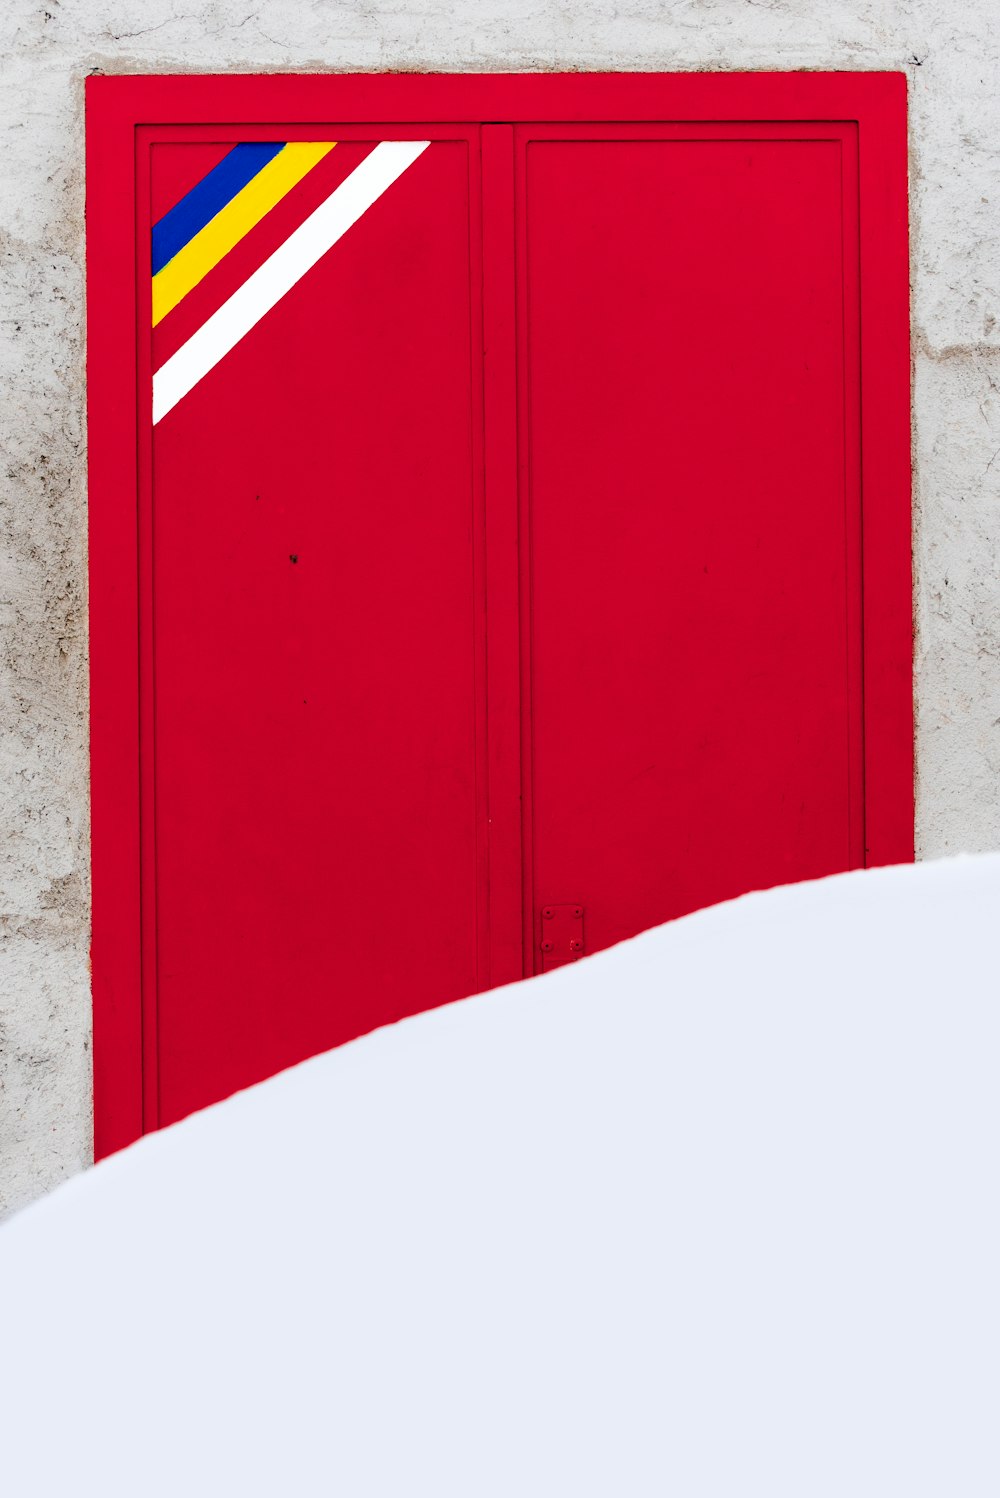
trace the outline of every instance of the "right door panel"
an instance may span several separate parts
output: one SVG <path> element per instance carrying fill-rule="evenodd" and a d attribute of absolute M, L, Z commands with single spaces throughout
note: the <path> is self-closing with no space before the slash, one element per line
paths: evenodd
<path fill-rule="evenodd" d="M 856 136 L 849 126 L 519 127 L 517 137 L 518 278 L 524 718 L 527 971 L 540 969 L 541 907 L 575 901 L 585 907 L 588 952 L 675 916 L 758 887 L 827 874 L 864 863 Z"/>

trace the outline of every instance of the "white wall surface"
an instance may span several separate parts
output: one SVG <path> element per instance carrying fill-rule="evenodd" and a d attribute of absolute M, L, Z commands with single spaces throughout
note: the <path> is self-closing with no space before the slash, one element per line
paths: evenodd
<path fill-rule="evenodd" d="M 0 435 L 0 1212 L 25 1202 L 89 1162 L 91 1152 L 84 338 L 83 78 L 90 72 L 440 70 L 893 69 L 909 77 L 914 383 L 914 527 L 919 855 L 1000 848 L 1000 165 L 1000 4 L 992 0 L 628 0 L 260 0 L 254 5 L 233 0 L 4 0 L 0 15 L 0 234 Z"/>

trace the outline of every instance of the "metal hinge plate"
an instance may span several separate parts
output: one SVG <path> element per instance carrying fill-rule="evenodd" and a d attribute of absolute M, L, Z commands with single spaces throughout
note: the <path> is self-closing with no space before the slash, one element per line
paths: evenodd
<path fill-rule="evenodd" d="M 540 920 L 540 947 L 542 955 L 542 971 L 548 971 L 554 968 L 577 960 L 584 955 L 584 907 L 578 903 L 577 904 L 547 905 L 542 908 Z"/>

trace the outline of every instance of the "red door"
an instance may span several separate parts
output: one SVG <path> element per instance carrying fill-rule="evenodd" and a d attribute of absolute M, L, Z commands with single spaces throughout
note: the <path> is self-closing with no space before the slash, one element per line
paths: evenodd
<path fill-rule="evenodd" d="M 523 501 L 531 706 L 525 726 L 531 768 L 530 845 L 536 913 L 550 903 L 582 902 L 590 951 L 684 912 L 757 888 L 858 866 L 864 862 L 858 300 L 855 220 L 845 218 L 845 202 L 856 189 L 853 139 L 843 126 L 743 126 L 520 129 L 522 436 L 526 467 Z"/>
<path fill-rule="evenodd" d="M 411 1012 L 575 958 L 671 917 L 752 888 L 912 856 L 904 93 L 897 78 L 99 79 L 91 89 L 89 191 L 96 1100 L 99 1154 L 309 1055 Z"/>
<path fill-rule="evenodd" d="M 478 395 L 468 375 L 481 350 L 470 258 L 470 146 L 466 140 L 381 144 L 366 133 L 338 130 L 330 142 L 302 144 L 304 174 L 158 322 L 153 333 L 150 714 L 155 760 L 150 799 L 156 827 L 156 1070 L 147 1080 L 147 1103 L 160 1123 L 385 1021 L 480 987 L 479 925 L 486 912 L 480 849 L 485 807 L 478 757 L 484 713 L 477 694 L 482 640 L 476 612 L 476 548 L 482 493 Z M 164 268 L 167 273 L 202 234 L 196 195 L 226 171 L 210 208 L 238 182 L 242 144 L 155 142 L 150 151 L 152 224 L 188 213 L 176 236 L 196 231 Z M 267 272 L 310 233 L 326 236 L 301 252 L 305 261 L 333 235 L 317 217 L 357 193 L 364 210 L 272 306 Z M 260 182 L 297 150 L 293 141 L 266 161 L 208 225 L 246 200 L 246 218 L 287 184 Z M 239 295 L 251 299 L 252 328 L 231 349 L 225 321 Z M 193 372 L 212 366 L 187 389 L 198 339 L 212 339 Z M 244 223 L 203 250 L 206 262 Z M 281 144 L 294 132 L 267 130 Z"/>

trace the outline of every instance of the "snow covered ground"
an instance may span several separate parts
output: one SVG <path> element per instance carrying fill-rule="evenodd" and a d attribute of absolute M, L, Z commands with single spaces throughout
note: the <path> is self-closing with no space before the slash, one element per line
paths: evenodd
<path fill-rule="evenodd" d="M 418 1017 L 319 1058 L 135 1146 L 0 1227 L 0 1488 L 12 1498 L 139 1495 L 546 1495 L 971 1497 L 1000 1492 L 1000 855 L 842 877 L 749 897 L 661 928 L 569 969 Z"/>

